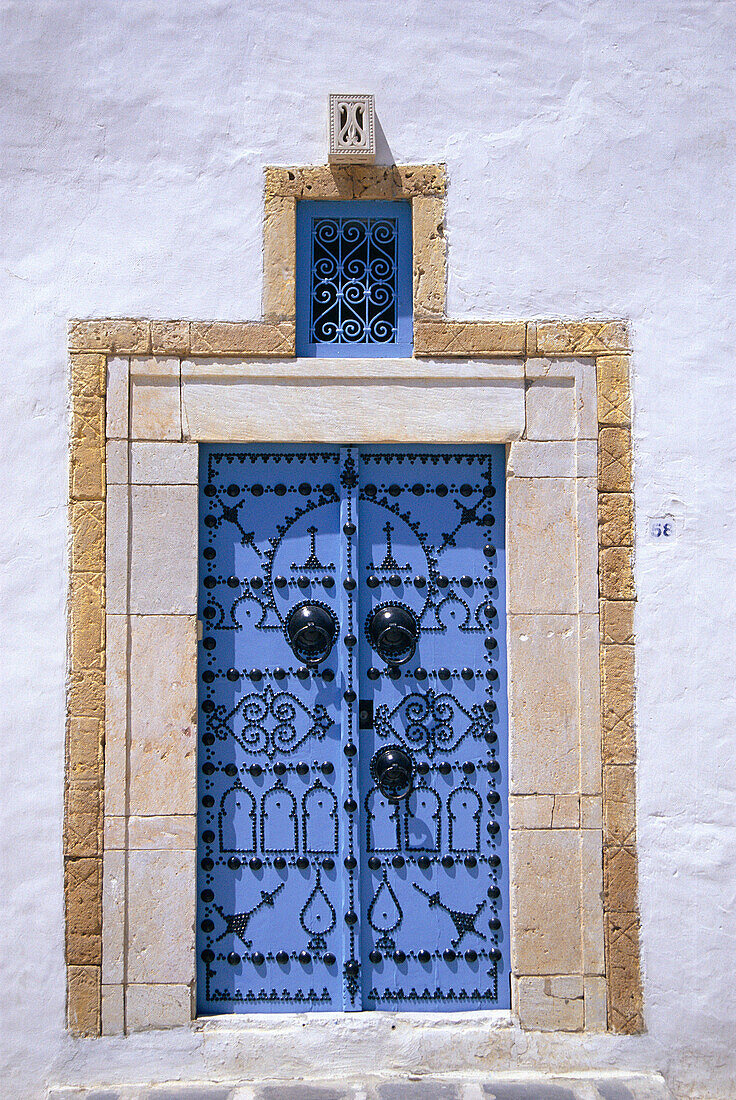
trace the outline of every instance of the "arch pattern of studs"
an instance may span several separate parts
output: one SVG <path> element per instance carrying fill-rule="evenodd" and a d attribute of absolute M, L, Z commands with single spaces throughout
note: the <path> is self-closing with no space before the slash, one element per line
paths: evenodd
<path fill-rule="evenodd" d="M 200 647 L 198 960 L 197 995 L 199 1012 L 380 1008 L 441 1009 L 501 1007 L 508 1005 L 508 906 L 506 842 L 506 729 L 503 580 L 503 453 L 501 448 L 341 449 L 212 446 L 201 447 Z M 328 610 L 338 624 L 337 641 L 327 657 L 310 667 L 293 657 L 287 621 L 295 606 L 312 602 Z M 417 652 L 400 666 L 381 659 L 366 627 L 370 614 L 383 605 L 404 606 L 420 627 Z M 392 744 L 409 754 L 414 772 L 409 794 L 394 801 L 384 795 L 371 775 L 371 759 Z"/>

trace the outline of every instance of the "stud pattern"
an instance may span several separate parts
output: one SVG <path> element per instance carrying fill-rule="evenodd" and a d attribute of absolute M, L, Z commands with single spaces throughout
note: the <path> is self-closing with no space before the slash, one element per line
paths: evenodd
<path fill-rule="evenodd" d="M 198 1012 L 481 1008 L 508 1005 L 508 896 L 505 662 L 504 639 L 503 453 L 501 448 L 299 448 L 210 445 L 201 447 L 199 734 Z M 331 653 L 317 668 L 297 663 L 284 628 L 290 611 L 307 601 L 326 607 L 339 626 Z M 405 607 L 421 627 L 416 653 L 402 666 L 389 666 L 371 646 L 364 627 L 373 610 L 388 603 Z M 388 801 L 369 774 L 377 750 L 393 743 L 408 750 L 415 768 L 410 793 L 398 802 Z M 373 720 L 357 719 L 366 699 Z"/>

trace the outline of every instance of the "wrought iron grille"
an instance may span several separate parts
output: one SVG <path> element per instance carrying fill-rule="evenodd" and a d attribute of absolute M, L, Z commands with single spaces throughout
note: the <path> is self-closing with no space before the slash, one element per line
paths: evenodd
<path fill-rule="evenodd" d="M 408 203 L 368 202 L 337 203 L 327 202 L 299 203 L 297 218 L 297 355 L 348 356 L 411 355 L 411 217 Z"/>

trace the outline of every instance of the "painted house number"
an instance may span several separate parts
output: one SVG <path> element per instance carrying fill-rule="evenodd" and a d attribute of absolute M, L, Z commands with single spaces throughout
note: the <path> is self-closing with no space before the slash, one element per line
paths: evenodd
<path fill-rule="evenodd" d="M 676 532 L 676 526 L 674 516 L 662 516 L 649 518 L 649 533 L 650 541 L 657 543 L 662 543 L 666 541 L 671 541 L 675 538 Z"/>

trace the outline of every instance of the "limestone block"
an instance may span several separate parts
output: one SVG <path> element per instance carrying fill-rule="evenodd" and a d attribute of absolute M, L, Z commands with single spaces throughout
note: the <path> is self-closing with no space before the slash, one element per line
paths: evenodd
<path fill-rule="evenodd" d="M 417 320 L 443 316 L 445 311 L 446 271 L 446 239 L 444 229 L 444 202 L 442 196 L 417 196 L 412 203 L 413 271 L 414 299 L 414 315 Z"/>
<path fill-rule="evenodd" d="M 360 380 L 303 379 L 287 384 L 277 381 L 221 380 L 184 378 L 183 403 L 186 436 L 193 441 L 288 441 L 331 442 L 346 440 L 357 442 L 486 442 L 490 440 L 501 442 L 520 437 L 524 426 L 524 402 L 523 381 L 492 380 L 433 387 L 420 379 Z"/>
<path fill-rule="evenodd" d="M 295 317 L 295 248 L 296 226 L 296 201 L 292 198 L 271 197 L 266 200 L 264 215 L 263 317 L 266 322 L 293 321 Z"/>
<path fill-rule="evenodd" d="M 575 473 L 577 477 L 595 479 L 597 476 L 597 440 L 585 440 L 579 439 L 577 443 L 576 452 L 576 468 Z"/>
<path fill-rule="evenodd" d="M 610 493 L 600 492 L 598 503 L 599 540 L 601 547 L 617 547 L 633 545 L 633 525 L 634 521 L 633 502 L 633 496 L 629 493 Z"/>
<path fill-rule="evenodd" d="M 129 848 L 143 850 L 194 850 L 196 846 L 196 817 L 192 815 L 167 815 L 165 816 L 132 816 L 129 820 Z M 190 761 L 188 767 L 192 766 Z"/>
<path fill-rule="evenodd" d="M 632 644 L 634 640 L 634 602 L 630 600 L 613 601 L 607 600 L 600 600 L 601 639 L 604 644 Z"/>
<path fill-rule="evenodd" d="M 106 609 L 110 614 L 124 614 L 128 608 L 128 562 L 130 521 L 129 512 L 129 487 L 125 485 L 109 485 L 106 498 L 105 565 Z"/>
<path fill-rule="evenodd" d="M 105 794 L 104 803 L 106 815 L 124 815 L 126 810 L 128 675 L 128 618 L 122 615 L 108 615 L 106 622 L 105 742 L 104 783 Z"/>
<path fill-rule="evenodd" d="M 547 793 L 575 794 L 579 791 L 580 771 L 578 637 L 577 619 L 572 616 L 535 615 L 511 615 L 509 621 L 510 742 L 510 789 L 515 794 Z"/>
<path fill-rule="evenodd" d="M 574 478 L 577 472 L 576 445 L 571 441 L 538 441 L 520 440 L 510 444 L 507 472 L 508 476 L 533 478 L 538 477 Z"/>
<path fill-rule="evenodd" d="M 70 965 L 67 970 L 67 1025 L 72 1034 L 79 1036 L 94 1036 L 100 1034 L 101 1012 L 100 966 L 82 965 Z"/>
<path fill-rule="evenodd" d="M 581 875 L 579 830 L 553 829 L 522 829 L 510 831 L 510 854 L 513 888 L 511 902 L 512 926 L 516 931 L 512 943 L 512 964 L 514 972 L 521 975 L 582 974 L 581 933 Z"/>
<path fill-rule="evenodd" d="M 602 829 L 602 796 L 599 794 L 583 794 L 581 797 L 581 829 Z"/>
<path fill-rule="evenodd" d="M 606 765 L 603 770 L 603 782 L 604 798 L 603 802 L 606 843 L 617 845 L 634 845 L 636 841 L 636 786 L 635 767 L 632 763 L 623 765 Z"/>
<path fill-rule="evenodd" d="M 578 605 L 581 612 L 597 616 L 599 592 L 598 567 L 597 484 L 594 477 L 578 477 L 575 483 L 577 511 L 576 516 L 578 568 L 577 572 L 578 590 Z"/>
<path fill-rule="evenodd" d="M 110 439 L 127 440 L 129 428 L 129 357 L 112 357 L 107 360 L 107 379 L 105 400 L 106 412 L 106 437 Z"/>
<path fill-rule="evenodd" d="M 608 1026 L 615 1031 L 634 1035 L 643 1030 L 642 995 L 639 961 L 639 920 L 636 912 L 606 912 L 606 942 L 608 965 Z"/>
<path fill-rule="evenodd" d="M 133 1032 L 184 1026 L 192 1020 L 192 995 L 190 986 L 183 984 L 132 984 L 127 987 L 126 996 L 126 1010 L 128 1032 Z"/>
<path fill-rule="evenodd" d="M 128 889 L 129 902 L 128 921 L 128 980 L 132 983 L 188 984 L 194 978 L 195 852 L 149 851 L 134 851 L 129 854 Z"/>
<path fill-rule="evenodd" d="M 102 766 L 102 723 L 94 718 L 74 717 L 69 719 L 67 738 L 67 774 L 70 781 L 90 780 L 99 783 Z"/>
<path fill-rule="evenodd" d="M 70 370 L 72 395 L 77 396 L 100 398 L 105 395 L 106 356 L 98 353 L 75 353 L 70 355 Z"/>
<path fill-rule="evenodd" d="M 131 365 L 131 436 L 135 439 L 166 440 L 181 440 L 180 359 L 159 357 L 142 360 L 132 360 Z"/>
<path fill-rule="evenodd" d="M 570 979 L 563 977 L 538 977 L 520 976 L 517 981 L 517 1009 L 521 1026 L 525 1029 L 545 1031 L 582 1031 L 584 1024 L 584 1012 L 583 979 L 576 976 Z"/>
<path fill-rule="evenodd" d="M 104 852 L 115 850 L 122 850 L 127 848 L 126 833 L 126 828 L 127 818 L 119 815 L 110 815 L 106 814 L 104 821 Z"/>
<path fill-rule="evenodd" d="M 166 616 L 132 616 L 130 651 L 130 783 L 129 806 L 132 815 L 191 815 L 196 811 L 196 702 L 197 634 L 195 617 L 182 615 Z"/>
<path fill-rule="evenodd" d="M 551 828 L 559 828 L 576 829 L 580 827 L 580 800 L 578 795 L 554 795 Z"/>
<path fill-rule="evenodd" d="M 71 523 L 72 533 L 71 556 L 71 567 L 74 572 L 83 572 L 101 574 L 104 569 L 104 538 L 105 522 L 104 501 L 73 501 L 71 505 Z"/>
<path fill-rule="evenodd" d="M 71 351 L 96 351 L 116 355 L 149 353 L 150 349 L 150 325 L 147 319 L 75 320 L 70 321 L 68 343 Z"/>
<path fill-rule="evenodd" d="M 64 855 L 71 858 L 92 857 L 102 853 L 102 827 L 101 794 L 97 779 L 73 781 L 68 784 L 65 793 L 64 840 Z"/>
<path fill-rule="evenodd" d="M 589 356 L 626 351 L 629 346 L 628 326 L 624 320 L 608 321 L 566 322 L 557 321 L 536 323 L 537 349 L 539 355 L 584 355 Z"/>
<path fill-rule="evenodd" d="M 101 1031 L 102 1035 L 123 1035 L 125 1030 L 124 1013 L 124 998 L 123 985 L 119 983 L 113 984 L 102 984 L 102 1022 Z"/>
<path fill-rule="evenodd" d="M 73 572 L 71 576 L 69 613 L 70 624 L 71 660 L 75 668 L 104 668 L 104 579 L 101 573 L 81 573 Z"/>
<path fill-rule="evenodd" d="M 585 1026 L 585 1031 L 605 1031 L 607 1026 L 607 987 L 606 978 L 602 976 L 593 976 L 584 978 Z"/>
<path fill-rule="evenodd" d="M 512 829 L 528 828 L 533 829 L 539 829 L 552 828 L 552 816 L 555 798 L 554 794 L 540 794 L 518 795 L 511 794 L 509 798 L 509 824 Z"/>
<path fill-rule="evenodd" d="M 265 168 L 266 178 L 266 203 L 276 197 L 303 199 L 353 199 L 353 169 L 341 168 L 337 164 L 312 168 L 294 167 L 269 167 Z"/>
<path fill-rule="evenodd" d="M 574 379 L 562 378 L 549 378 L 528 382 L 526 401 L 527 439 L 532 440 L 548 441 L 555 440 L 574 440 L 577 435 L 577 416 Z"/>
<path fill-rule="evenodd" d="M 633 549 L 629 547 L 610 547 L 600 551 L 599 559 L 600 577 L 600 593 L 602 598 L 616 600 L 630 600 L 634 598 Z"/>
<path fill-rule="evenodd" d="M 602 830 L 589 828 L 580 832 L 581 852 L 581 905 L 583 972 L 587 975 L 605 975 L 604 935 Z"/>
<path fill-rule="evenodd" d="M 105 675 L 103 670 L 99 668 L 82 669 L 71 667 L 69 675 L 68 708 L 70 716 L 79 717 L 103 718 L 105 691 L 104 683 Z"/>
<path fill-rule="evenodd" d="M 523 355 L 525 347 L 525 326 L 523 322 L 504 321 L 500 322 L 442 321 L 425 321 L 415 324 L 414 335 L 414 352 L 416 356 L 504 356 Z"/>
<path fill-rule="evenodd" d="M 604 427 L 599 431 L 599 464 L 598 471 L 600 492 L 616 492 L 627 493 L 631 491 L 632 471 L 631 436 L 628 429 L 613 427 Z"/>
<path fill-rule="evenodd" d="M 631 401 L 629 383 L 629 361 L 627 356 L 598 356 L 597 364 L 598 415 L 600 424 L 610 426 L 629 426 L 631 422 Z"/>
<path fill-rule="evenodd" d="M 197 382 L 219 383 L 227 386 L 228 394 L 237 383 L 256 382 L 282 385 L 289 382 L 307 387 L 334 381 L 357 383 L 368 387 L 376 383 L 402 382 L 443 384 L 454 398 L 453 388 L 460 388 L 471 382 L 495 386 L 501 383 L 525 381 L 523 361 L 512 357 L 496 358 L 433 358 L 379 357 L 367 358 L 277 357 L 266 362 L 256 357 L 225 357 L 208 356 L 184 359 L 181 364 L 182 383 Z"/>
<path fill-rule="evenodd" d="M 638 873 L 636 852 L 633 847 L 605 847 L 603 851 L 603 876 L 604 898 L 606 912 L 636 912 L 638 893 Z"/>
<path fill-rule="evenodd" d="M 586 794 L 600 795 L 601 790 L 601 748 L 602 740 L 600 672 L 600 639 L 597 615 L 581 615 L 579 621 L 580 732 L 581 754 L 581 791 Z"/>
<path fill-rule="evenodd" d="M 131 483 L 154 485 L 161 484 L 178 485 L 183 484 L 198 485 L 198 450 L 196 445 L 177 442 L 136 442 L 131 445 Z"/>
<path fill-rule="evenodd" d="M 550 612 L 574 614 L 578 610 L 577 561 L 577 492 L 575 479 L 541 478 L 511 478 L 507 487 L 508 531 L 508 605 L 510 611 L 519 613 Z"/>
<path fill-rule="evenodd" d="M 277 196 L 301 199 L 392 199 L 413 198 L 418 195 L 437 194 L 444 195 L 446 188 L 446 172 L 444 164 L 407 165 L 343 166 L 332 164 L 318 167 L 266 167 L 266 199 Z"/>
<path fill-rule="evenodd" d="M 86 499 L 103 500 L 105 487 L 104 452 L 104 417 L 103 402 L 97 398 L 75 397 L 73 405 L 70 471 L 70 494 L 73 500 Z"/>
<path fill-rule="evenodd" d="M 598 432 L 597 398 L 596 383 L 596 359 L 574 359 L 574 366 L 576 383 L 577 439 L 593 443 L 597 442 Z M 569 362 L 563 359 L 562 363 Z"/>
<path fill-rule="evenodd" d="M 601 649 L 601 681 L 603 744 L 603 764 L 634 764 L 636 752 L 634 734 L 634 646 L 615 646 L 603 645 Z"/>
<path fill-rule="evenodd" d="M 65 864 L 65 892 L 67 919 L 66 936 L 66 959 L 68 964 L 99 965 L 101 961 L 101 887 L 102 865 L 101 858 L 66 859 Z"/>
<path fill-rule="evenodd" d="M 128 483 L 128 442 L 123 440 L 108 439 L 106 446 L 106 477 L 107 485 L 122 485 Z"/>
<path fill-rule="evenodd" d="M 126 854 L 121 849 L 104 852 L 103 863 L 102 902 L 102 983 L 118 983 L 124 981 L 124 960 L 126 880 L 126 872 L 125 868 Z"/>
<path fill-rule="evenodd" d="M 444 196 L 446 191 L 446 170 L 444 164 L 426 164 L 422 165 L 358 166 L 352 170 L 354 181 L 354 195 L 355 199 L 384 198 L 413 198 L 424 195 L 435 195 Z"/>
<path fill-rule="evenodd" d="M 240 356 L 294 356 L 295 324 L 291 321 L 282 321 L 275 323 L 247 322 L 191 322 L 191 355 Z"/>
<path fill-rule="evenodd" d="M 172 355 L 181 356 L 190 354 L 190 322 L 182 320 L 167 321 L 163 320 L 151 320 L 151 349 L 154 355 Z"/>
<path fill-rule="evenodd" d="M 131 487 L 132 532 L 131 537 L 132 556 L 130 572 L 130 610 L 132 614 L 194 614 L 196 610 L 197 516 L 197 486 L 140 486 Z"/>

